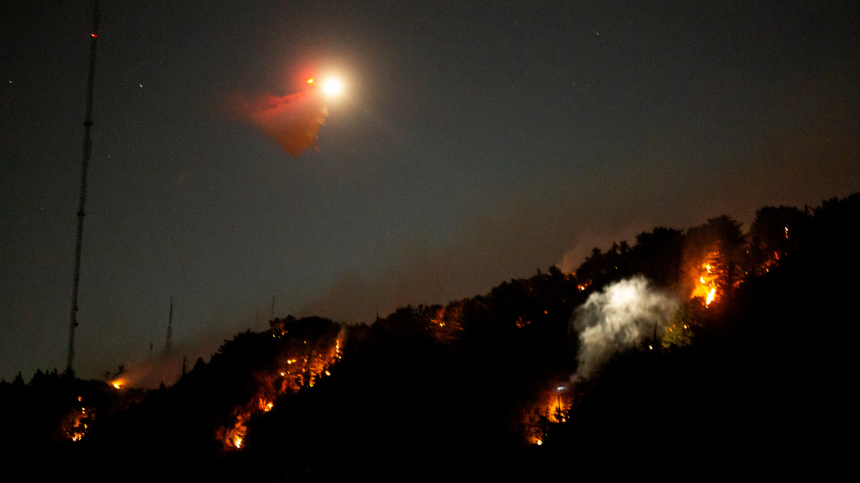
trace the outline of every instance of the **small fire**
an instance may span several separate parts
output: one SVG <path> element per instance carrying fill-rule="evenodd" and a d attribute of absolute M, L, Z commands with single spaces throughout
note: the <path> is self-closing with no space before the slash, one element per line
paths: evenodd
<path fill-rule="evenodd" d="M 259 409 L 264 412 L 266 412 L 270 411 L 273 407 L 273 402 L 268 401 L 260 397 L 259 402 Z"/>
<path fill-rule="evenodd" d="M 570 403 L 562 392 L 566 391 L 567 387 L 558 387 L 556 396 L 553 401 L 549 404 L 545 414 L 551 422 L 561 423 L 565 422 L 569 414 L 571 407 Z"/>
<path fill-rule="evenodd" d="M 242 448 L 247 429 L 244 423 L 245 419 L 240 415 L 237 419 L 233 427 L 228 427 L 222 428 L 217 432 L 216 436 L 223 441 L 226 449 L 238 449 Z"/>
<path fill-rule="evenodd" d="M 110 383 L 112 386 L 117 389 L 122 389 L 125 383 L 122 379 L 118 379 Z"/>
<path fill-rule="evenodd" d="M 705 306 L 709 306 L 716 298 L 716 292 L 718 275 L 709 260 L 713 260 L 718 256 L 718 252 L 712 252 L 707 255 L 706 260 L 700 267 L 697 283 L 690 297 L 691 298 L 699 297 L 705 300 Z"/>
<path fill-rule="evenodd" d="M 67 438 L 74 442 L 79 441 L 85 436 L 88 430 L 88 422 L 94 420 L 94 415 L 93 411 L 87 412 L 87 408 L 83 407 L 79 411 L 75 409 L 71 411 L 66 419 L 63 423 L 63 430 L 65 433 Z M 79 395 L 78 400 L 81 401 L 82 399 Z"/>

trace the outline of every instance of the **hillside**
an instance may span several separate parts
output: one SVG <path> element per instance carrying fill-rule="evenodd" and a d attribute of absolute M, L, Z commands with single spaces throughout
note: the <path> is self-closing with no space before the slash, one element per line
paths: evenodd
<path fill-rule="evenodd" d="M 841 347 L 856 286 L 855 230 L 860 221 L 860 194 L 826 201 L 818 208 L 763 207 L 748 232 L 726 215 L 685 231 L 659 227 L 604 250 L 597 249 L 571 274 L 555 268 L 501 284 L 487 294 L 439 305 L 401 308 L 370 325 L 351 325 L 317 317 L 274 319 L 267 331 L 239 333 L 207 361 L 200 359 L 174 384 L 150 391 L 121 386 L 122 373 L 103 381 L 75 379 L 74 375 L 40 371 L 31 379 L 0 383 L 0 407 L 7 416 L 7 437 L 17 443 L 5 467 L 26 466 L 38 479 L 72 474 L 94 480 L 323 481 L 365 476 L 386 479 L 428 476 L 531 478 L 540 474 L 573 475 L 586 466 L 627 458 L 659 466 L 693 462 L 766 464 L 802 455 L 811 440 L 822 441 L 841 423 L 848 352 Z M 761 447 L 773 454 L 762 459 Z"/>

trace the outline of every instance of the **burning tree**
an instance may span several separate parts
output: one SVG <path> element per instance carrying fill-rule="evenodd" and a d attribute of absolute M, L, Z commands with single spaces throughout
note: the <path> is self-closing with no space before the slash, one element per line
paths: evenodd
<path fill-rule="evenodd" d="M 685 238 L 685 258 L 690 278 L 693 282 L 691 297 L 699 297 L 704 299 L 706 305 L 723 296 L 731 296 L 732 292 L 741 282 L 745 273 L 743 266 L 745 240 L 741 231 L 741 224 L 725 215 L 715 218 L 709 219 L 707 224 L 689 229 Z"/>

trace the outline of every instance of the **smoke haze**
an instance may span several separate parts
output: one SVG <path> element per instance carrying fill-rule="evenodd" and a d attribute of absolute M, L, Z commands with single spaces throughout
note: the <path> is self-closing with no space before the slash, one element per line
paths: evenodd
<path fill-rule="evenodd" d="M 605 287 L 602 291 L 591 294 L 585 303 L 574 312 L 572 323 L 580 338 L 577 373 L 577 377 L 587 377 L 600 368 L 614 353 L 631 347 L 652 337 L 657 326 L 658 336 L 670 322 L 672 313 L 679 307 L 679 301 L 674 295 L 658 291 L 649 285 L 647 280 L 641 276 L 616 282 Z"/>
<path fill-rule="evenodd" d="M 288 154 L 297 159 L 303 151 L 311 147 L 318 149 L 316 144 L 320 127 L 325 124 L 325 119 L 328 114 L 324 97 L 318 87 L 309 90 L 281 97 L 268 95 L 249 98 L 239 92 L 226 102 L 228 113 L 239 119 L 249 120 L 268 136 L 277 142 Z"/>

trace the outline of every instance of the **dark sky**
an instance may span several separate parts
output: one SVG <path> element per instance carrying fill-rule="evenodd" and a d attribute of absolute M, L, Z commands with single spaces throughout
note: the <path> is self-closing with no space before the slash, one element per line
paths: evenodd
<path fill-rule="evenodd" d="M 170 296 L 174 296 L 174 347 L 194 361 L 240 330 L 266 328 L 275 294 L 275 316 L 323 315 L 342 321 L 369 321 L 405 304 L 440 303 L 484 293 L 505 279 L 528 276 L 553 264 L 575 269 L 593 246 L 603 247 L 659 225 L 683 229 L 727 213 L 748 226 L 763 205 L 817 205 L 824 199 L 860 190 L 860 8 L 856 1 L 762 2 L 520 2 L 156 1 L 104 0 L 98 48 L 87 215 L 84 228 L 75 370 L 86 378 L 147 357 L 151 340 L 158 354 L 165 344 Z M 10 380 L 20 370 L 27 380 L 37 368 L 65 367 L 90 39 L 91 2 L 22 0 L 0 5 L 0 377 Z M 319 135 L 319 152 L 307 151 L 296 161 L 252 125 L 224 116 L 217 106 L 235 94 L 282 96 L 296 92 L 308 73 L 338 73 L 346 86 L 343 95 L 329 103 L 329 116 Z"/>

